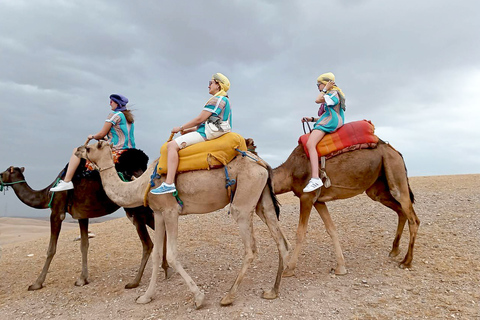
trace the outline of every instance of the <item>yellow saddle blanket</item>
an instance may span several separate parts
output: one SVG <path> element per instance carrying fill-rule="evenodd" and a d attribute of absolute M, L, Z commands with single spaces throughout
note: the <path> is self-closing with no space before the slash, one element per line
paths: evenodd
<path fill-rule="evenodd" d="M 234 149 L 238 149 L 242 151 L 247 151 L 245 140 L 241 135 L 233 132 L 225 134 L 218 138 L 192 145 L 179 151 L 179 163 L 177 172 L 181 172 L 197 170 L 202 170 L 216 168 L 227 164 L 239 153 Z M 167 142 L 161 147 L 160 156 L 157 168 L 157 174 L 166 174 L 167 170 Z"/>

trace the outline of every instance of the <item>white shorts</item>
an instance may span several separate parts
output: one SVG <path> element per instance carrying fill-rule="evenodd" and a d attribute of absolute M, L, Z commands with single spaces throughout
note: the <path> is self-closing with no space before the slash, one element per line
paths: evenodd
<path fill-rule="evenodd" d="M 201 134 L 196 131 L 192 132 L 190 132 L 180 136 L 180 137 L 174 139 L 180 149 L 182 149 L 191 145 L 206 141 Z"/>

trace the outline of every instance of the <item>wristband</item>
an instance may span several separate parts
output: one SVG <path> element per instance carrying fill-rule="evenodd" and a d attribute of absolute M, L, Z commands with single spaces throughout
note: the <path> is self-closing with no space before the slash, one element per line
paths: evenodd
<path fill-rule="evenodd" d="M 327 90 L 323 89 L 322 91 L 325 95 L 327 92 Z"/>

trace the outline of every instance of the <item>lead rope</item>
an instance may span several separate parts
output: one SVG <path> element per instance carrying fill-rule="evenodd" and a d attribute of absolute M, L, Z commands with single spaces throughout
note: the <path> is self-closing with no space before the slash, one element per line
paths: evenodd
<path fill-rule="evenodd" d="M 229 176 L 227 166 L 224 166 L 226 178 L 226 186 L 228 196 L 230 200 L 230 206 L 228 212 L 229 215 L 231 211 L 231 207 L 233 200 L 234 192 L 232 192 L 232 188 L 231 188 L 236 182 L 236 180 L 234 179 L 230 179 Z"/>
<path fill-rule="evenodd" d="M 5 192 L 9 186 L 11 186 L 15 184 L 26 182 L 25 180 L 22 180 L 14 182 L 8 183 L 4 183 L 2 179 L 1 178 L 0 176 L 0 192 L 4 191 L 4 195 L 5 193 Z"/>

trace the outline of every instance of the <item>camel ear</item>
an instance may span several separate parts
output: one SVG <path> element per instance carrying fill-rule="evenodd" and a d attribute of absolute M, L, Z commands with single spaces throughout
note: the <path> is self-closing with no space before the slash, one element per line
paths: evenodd
<path fill-rule="evenodd" d="M 25 169 L 24 167 L 20 167 L 20 171 L 23 173 Z"/>
<path fill-rule="evenodd" d="M 11 165 L 9 168 L 10 173 L 13 173 L 14 169 L 13 165 L 12 167 Z"/>

